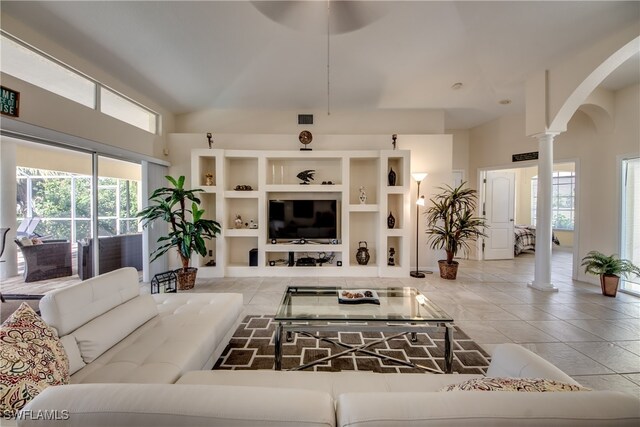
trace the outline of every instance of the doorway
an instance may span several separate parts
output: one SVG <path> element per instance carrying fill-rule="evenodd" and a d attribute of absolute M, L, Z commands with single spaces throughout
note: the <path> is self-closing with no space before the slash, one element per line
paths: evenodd
<path fill-rule="evenodd" d="M 142 238 L 135 213 L 141 209 L 141 167 L 138 163 L 120 160 L 94 153 L 51 144 L 46 144 L 15 138 L 3 137 L 2 142 L 13 146 L 14 160 L 12 164 L 13 176 L 7 175 L 7 186 L 11 180 L 15 189 L 15 196 L 6 193 L 7 198 L 15 198 L 16 210 L 2 219 L 13 231 L 12 238 L 20 239 L 19 251 L 13 251 L 13 268 L 3 273 L 7 278 L 22 275 L 25 281 L 44 280 L 31 274 L 36 266 L 28 264 L 33 256 L 26 256 L 26 252 L 33 253 L 32 245 L 51 251 L 53 247 L 65 252 L 58 257 L 50 257 L 53 266 L 62 271 L 50 278 L 86 279 L 93 276 L 95 271 L 103 272 L 117 260 L 115 267 L 122 263 L 142 271 Z M 98 235 L 100 239 L 100 245 L 91 245 Z"/>
<path fill-rule="evenodd" d="M 538 166 L 535 162 L 528 162 L 515 169 L 513 166 L 481 170 L 479 180 L 481 185 L 479 190 L 482 210 L 481 215 L 486 218 L 488 226 L 487 231 L 488 237 L 479 242 L 478 250 L 479 254 L 478 259 L 485 260 L 512 259 L 523 253 L 535 253 L 535 238 Z M 577 277 L 577 246 L 578 224 L 577 161 L 562 161 L 554 164 L 553 177 L 552 210 L 553 238 L 554 242 L 553 250 L 573 253 L 572 277 Z"/>

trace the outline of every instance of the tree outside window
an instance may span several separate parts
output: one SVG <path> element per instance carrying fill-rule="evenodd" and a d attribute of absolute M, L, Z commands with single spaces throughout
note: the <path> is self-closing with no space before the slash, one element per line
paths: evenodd
<path fill-rule="evenodd" d="M 66 239 L 72 241 L 91 238 L 91 177 L 72 173 L 17 167 L 17 200 L 16 209 L 18 224 L 25 218 L 40 216 L 41 220 L 34 232 L 50 239 Z M 134 232 L 138 232 L 138 222 L 135 218 L 135 213 L 140 209 L 138 193 L 139 182 L 135 181 L 115 178 L 99 177 L 98 188 L 98 223 L 99 235 L 106 236 Z"/>

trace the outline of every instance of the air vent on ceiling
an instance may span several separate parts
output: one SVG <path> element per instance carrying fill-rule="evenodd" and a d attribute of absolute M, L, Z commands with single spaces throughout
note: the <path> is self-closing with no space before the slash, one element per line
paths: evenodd
<path fill-rule="evenodd" d="M 313 115 L 311 114 L 299 114 L 298 117 L 298 124 L 301 125 L 312 125 L 313 123 Z"/>

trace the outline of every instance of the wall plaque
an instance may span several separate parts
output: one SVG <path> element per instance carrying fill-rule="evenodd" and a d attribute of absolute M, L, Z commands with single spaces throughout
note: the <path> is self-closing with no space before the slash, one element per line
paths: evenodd
<path fill-rule="evenodd" d="M 538 152 L 536 151 L 537 152 L 533 152 L 514 154 L 512 156 L 512 162 L 516 162 L 533 160 L 537 160 L 538 158 Z"/>
<path fill-rule="evenodd" d="M 15 117 L 19 117 L 19 103 L 20 93 L 18 92 L 3 86 L 0 86 L 0 114 Z"/>

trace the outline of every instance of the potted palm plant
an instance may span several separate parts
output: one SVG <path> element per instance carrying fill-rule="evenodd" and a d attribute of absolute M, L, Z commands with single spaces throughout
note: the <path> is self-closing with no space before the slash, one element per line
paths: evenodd
<path fill-rule="evenodd" d="M 630 274 L 640 276 L 640 268 L 636 266 L 628 260 L 621 259 L 615 254 L 609 256 L 597 251 L 590 251 L 582 260 L 582 266 L 585 267 L 585 273 L 590 274 L 599 275 L 601 287 L 603 295 L 612 297 L 616 296 L 619 284 L 620 276 L 626 276 Z"/>
<path fill-rule="evenodd" d="M 439 260 L 440 277 L 451 280 L 456 278 L 459 263 L 453 259 L 461 249 L 465 254 L 470 250 L 469 242 L 474 241 L 481 237 L 487 237 L 482 228 L 486 226 L 484 218 L 475 216 L 477 204 L 477 191 L 465 187 L 466 181 L 454 188 L 448 185 L 440 188 L 441 192 L 430 199 L 431 205 L 425 213 L 427 218 L 427 232 L 431 249 L 443 249 L 446 253 L 446 260 Z"/>
<path fill-rule="evenodd" d="M 135 215 L 143 221 L 143 227 L 147 227 L 153 221 L 159 219 L 167 222 L 170 226 L 169 234 L 158 239 L 159 246 L 152 254 L 152 261 L 166 253 L 172 248 L 176 248 L 183 267 L 175 271 L 178 277 L 178 289 L 183 290 L 194 288 L 197 268 L 189 267 L 191 257 L 194 252 L 202 256 L 206 256 L 207 252 L 205 241 L 213 238 L 220 233 L 220 224 L 213 220 L 204 218 L 205 210 L 198 208 L 201 202 L 197 195 L 202 189 L 188 190 L 184 188 L 185 176 L 180 176 L 177 180 L 169 175 L 165 177 L 173 186 L 157 188 L 149 198 L 150 205 Z M 191 202 L 190 210 L 186 203 Z"/>

